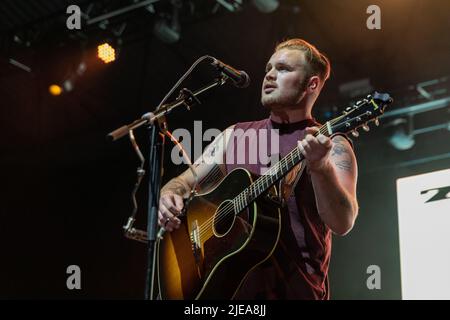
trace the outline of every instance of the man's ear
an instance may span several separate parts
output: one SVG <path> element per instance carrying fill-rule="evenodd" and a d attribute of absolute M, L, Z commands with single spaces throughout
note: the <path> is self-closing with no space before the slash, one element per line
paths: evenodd
<path fill-rule="evenodd" d="M 308 80 L 307 90 L 313 92 L 311 91 L 315 91 L 318 87 L 319 89 L 320 82 L 320 78 L 317 76 L 313 76 Z"/>

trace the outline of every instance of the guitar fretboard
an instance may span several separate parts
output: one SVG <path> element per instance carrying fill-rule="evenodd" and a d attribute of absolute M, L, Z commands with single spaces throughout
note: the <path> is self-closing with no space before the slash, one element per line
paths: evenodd
<path fill-rule="evenodd" d="M 235 210 L 235 214 L 240 212 L 278 181 L 288 173 L 293 167 L 304 159 L 304 156 L 296 145 L 296 147 L 278 162 L 274 165 L 264 174 L 260 176 L 257 180 L 244 190 L 237 196 L 233 200 Z M 316 136 L 320 133 L 329 137 L 329 122 L 321 126 L 318 132 L 313 135 Z"/>
<path fill-rule="evenodd" d="M 343 115 L 337 117 L 327 122 L 321 126 L 314 136 L 322 134 L 328 137 L 335 133 L 345 133 L 353 131 L 356 137 L 357 135 L 356 129 L 362 126 L 365 131 L 368 131 L 367 122 L 375 120 L 375 124 L 378 125 L 378 116 L 382 115 L 387 105 L 393 101 L 389 94 L 376 92 L 372 95 L 368 95 L 366 99 L 361 100 L 355 103 L 353 107 L 349 107 L 344 111 Z M 273 185 L 288 173 L 296 165 L 304 159 L 304 157 L 296 145 L 296 147 L 265 173 L 233 199 L 234 210 L 235 214 L 240 212 L 265 192 Z"/>

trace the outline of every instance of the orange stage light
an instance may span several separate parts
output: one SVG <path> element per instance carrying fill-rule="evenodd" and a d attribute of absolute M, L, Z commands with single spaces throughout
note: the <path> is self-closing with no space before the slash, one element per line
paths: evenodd
<path fill-rule="evenodd" d="M 115 60 L 115 50 L 112 46 L 107 43 L 103 43 L 97 47 L 98 51 L 98 57 L 105 63 L 109 63 Z"/>
<path fill-rule="evenodd" d="M 58 85 L 57 85 L 54 84 L 49 86 L 49 91 L 51 95 L 55 96 L 59 96 L 62 92 L 62 88 Z"/>

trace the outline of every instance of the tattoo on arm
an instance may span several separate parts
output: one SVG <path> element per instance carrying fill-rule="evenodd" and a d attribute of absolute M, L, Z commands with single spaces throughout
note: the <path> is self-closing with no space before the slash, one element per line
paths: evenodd
<path fill-rule="evenodd" d="M 331 152 L 331 156 L 335 160 L 334 162 L 337 168 L 338 168 L 345 171 L 351 171 L 352 167 L 352 163 L 350 154 L 348 148 L 347 144 L 342 143 L 345 139 L 345 138 L 338 136 L 333 140 L 334 145 Z"/>
<path fill-rule="evenodd" d="M 349 153 L 345 145 L 343 144 L 341 139 L 345 139 L 343 138 L 338 138 L 340 139 L 336 139 L 332 142 L 334 142 L 334 147 L 333 145 L 331 156 L 342 156 Z"/>
<path fill-rule="evenodd" d="M 342 197 L 341 199 L 340 197 L 339 203 L 341 206 L 346 208 L 351 209 L 352 207 L 352 205 L 348 198 Z"/>
<path fill-rule="evenodd" d="M 216 185 L 224 176 L 224 174 L 221 169 L 219 165 L 215 164 L 213 168 L 199 181 L 199 185 L 201 189 L 208 189 Z"/>
<path fill-rule="evenodd" d="M 336 161 L 335 164 L 339 169 L 347 171 L 350 171 L 351 167 L 351 161 L 346 160 L 342 160 L 340 161 Z"/>
<path fill-rule="evenodd" d="M 213 187 L 222 180 L 225 175 L 225 171 L 224 166 L 220 164 L 220 160 L 219 158 L 222 154 L 224 146 L 223 145 L 223 132 L 216 137 L 212 143 L 208 145 L 195 167 L 200 173 L 201 171 L 200 177 L 201 176 L 200 180 L 198 181 L 198 185 L 201 190 L 209 189 Z M 199 168 L 202 164 L 206 167 Z"/>
<path fill-rule="evenodd" d="M 185 184 L 178 179 L 179 178 L 175 178 L 170 181 L 162 188 L 161 193 L 169 191 L 174 192 L 174 193 L 182 196 L 186 194 L 188 191 Z"/>
<path fill-rule="evenodd" d="M 214 140 L 204 151 L 204 153 L 192 164 L 199 178 L 198 183 L 196 186 L 196 190 L 205 190 L 213 187 L 222 180 L 225 175 L 226 170 L 225 167 L 217 162 L 216 158 L 220 156 L 218 153 L 222 151 L 222 145 L 221 145 L 223 134 L 223 132 L 214 139 Z M 186 170 L 183 174 L 171 180 L 162 188 L 161 192 L 166 192 L 168 191 L 173 192 L 182 196 L 186 196 L 191 190 L 195 182 L 194 178 L 189 170 Z"/>

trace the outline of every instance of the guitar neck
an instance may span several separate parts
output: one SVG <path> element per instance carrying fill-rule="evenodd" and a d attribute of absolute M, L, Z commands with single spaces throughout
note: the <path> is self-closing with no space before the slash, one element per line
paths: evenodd
<path fill-rule="evenodd" d="M 328 137 L 335 133 L 347 133 L 351 131 L 358 137 L 357 128 L 362 127 L 365 131 L 369 131 L 368 122 L 375 121 L 375 125 L 378 125 L 378 117 L 383 113 L 387 105 L 394 101 L 389 94 L 374 92 L 373 96 L 368 94 L 367 98 L 358 101 L 351 107 L 346 108 L 342 115 L 335 118 L 325 123 L 314 135 L 315 136 L 322 134 Z M 283 177 L 296 165 L 305 158 L 296 145 L 293 150 L 272 167 L 263 175 L 233 199 L 236 214 L 241 211 Z"/>
<path fill-rule="evenodd" d="M 356 130 L 361 126 L 365 131 L 369 131 L 368 122 L 375 121 L 375 125 L 378 125 L 378 117 L 383 114 L 387 105 L 394 101 L 389 94 L 374 92 L 373 96 L 368 94 L 367 98 L 358 101 L 351 107 L 347 107 L 341 116 L 339 116 L 325 123 L 314 135 L 315 136 L 322 134 L 329 137 L 335 133 L 347 133 L 352 131 L 355 136 L 359 135 Z M 257 180 L 244 190 L 237 196 L 233 200 L 236 214 L 241 211 L 265 192 L 273 185 L 283 177 L 296 165 L 305 158 L 296 145 L 295 148 L 267 171 L 264 175 L 260 176 Z"/>
<path fill-rule="evenodd" d="M 237 196 L 233 200 L 237 213 L 241 211 L 265 192 L 273 185 L 287 174 L 292 168 L 303 160 L 304 156 L 297 147 L 297 146 L 278 162 L 269 169 L 266 173 L 262 175 L 253 183 L 245 189 Z M 331 136 L 331 124 L 328 122 L 319 128 L 321 129 L 313 135 L 323 134 L 327 136 Z"/>

